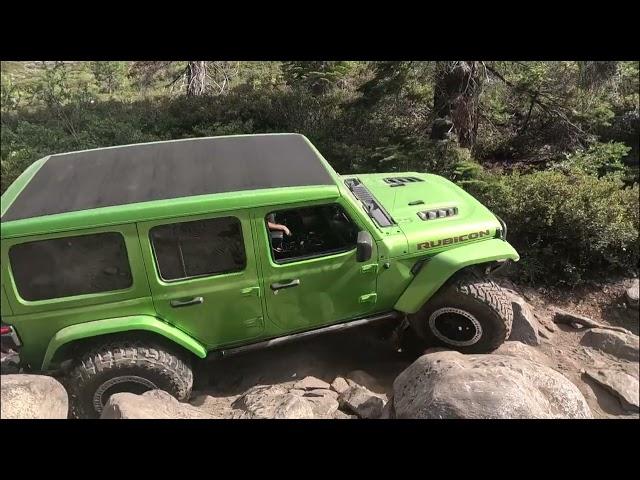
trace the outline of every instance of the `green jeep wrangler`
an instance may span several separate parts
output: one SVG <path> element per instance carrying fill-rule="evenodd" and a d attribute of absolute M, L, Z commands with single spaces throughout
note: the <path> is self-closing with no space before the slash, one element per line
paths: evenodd
<path fill-rule="evenodd" d="M 374 322 L 396 322 L 400 331 L 410 326 L 424 345 L 443 345 L 465 352 L 488 352 L 498 347 L 510 334 L 513 313 L 506 295 L 486 276 L 493 269 L 520 256 L 505 239 L 506 225 L 465 191 L 440 176 L 416 173 L 338 175 L 305 137 L 297 134 L 266 134 L 201 138 L 131 145 L 53 155 L 34 162 L 7 190 L 1 198 L 1 294 L 3 351 L 14 350 L 26 372 L 64 373 L 75 417 L 97 417 L 111 394 L 126 391 L 137 393 L 156 388 L 166 390 L 182 401 L 189 398 L 193 382 L 192 368 L 199 359 L 217 358 L 317 334 Z"/>

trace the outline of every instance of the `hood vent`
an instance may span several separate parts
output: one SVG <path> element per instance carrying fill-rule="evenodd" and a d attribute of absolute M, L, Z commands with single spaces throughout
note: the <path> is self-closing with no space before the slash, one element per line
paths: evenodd
<path fill-rule="evenodd" d="M 431 220 L 441 218 L 450 217 L 454 216 L 458 214 L 458 207 L 448 207 L 446 208 L 436 209 L 428 211 L 421 211 L 416 214 L 423 220 Z"/>
<path fill-rule="evenodd" d="M 383 179 L 385 183 L 389 184 L 392 187 L 403 186 L 409 183 L 423 182 L 423 180 L 416 177 L 388 177 Z"/>

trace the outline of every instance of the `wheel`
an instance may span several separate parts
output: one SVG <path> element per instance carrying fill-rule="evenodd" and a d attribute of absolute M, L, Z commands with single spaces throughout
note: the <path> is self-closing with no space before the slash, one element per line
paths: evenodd
<path fill-rule="evenodd" d="M 126 392 L 140 394 L 153 389 L 165 390 L 181 401 L 188 400 L 193 384 L 193 373 L 188 361 L 160 346 L 130 341 L 121 341 L 101 346 L 85 354 L 71 371 L 65 382 L 69 391 L 72 416 L 76 418 L 98 418 L 110 396 L 115 393 Z"/>
<path fill-rule="evenodd" d="M 419 312 L 410 317 L 410 323 L 419 338 L 429 346 L 444 346 L 465 353 L 488 353 L 499 347 L 510 336 L 513 314 L 511 303 L 503 290 L 491 280 L 482 277 L 469 270 L 456 276 L 428 301 Z"/>

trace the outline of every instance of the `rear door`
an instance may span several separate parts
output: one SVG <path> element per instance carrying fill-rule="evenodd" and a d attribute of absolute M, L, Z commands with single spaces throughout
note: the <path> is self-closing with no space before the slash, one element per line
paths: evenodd
<path fill-rule="evenodd" d="M 261 290 L 258 280 L 249 213 L 245 210 L 140 223 L 138 227 L 155 308 L 160 316 L 202 342 L 210 348 L 236 343 L 261 336 L 264 329 L 262 307 L 260 298 Z"/>

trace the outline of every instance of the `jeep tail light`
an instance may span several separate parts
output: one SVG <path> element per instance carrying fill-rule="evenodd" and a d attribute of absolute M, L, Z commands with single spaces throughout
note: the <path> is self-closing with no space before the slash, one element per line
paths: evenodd
<path fill-rule="evenodd" d="M 15 330 L 12 326 L 4 324 L 0 324 L 0 329 L 1 349 L 3 352 L 9 349 L 17 350 L 21 345 L 21 343 Z"/>

